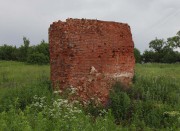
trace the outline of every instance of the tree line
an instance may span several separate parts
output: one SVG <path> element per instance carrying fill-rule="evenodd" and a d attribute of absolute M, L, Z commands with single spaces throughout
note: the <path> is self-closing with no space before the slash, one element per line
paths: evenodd
<path fill-rule="evenodd" d="M 145 63 L 149 62 L 154 63 L 154 62 L 159 63 L 173 63 L 180 62 L 180 52 L 174 50 L 180 48 L 180 30 L 175 36 L 167 38 L 167 40 L 161 39 L 156 38 L 149 43 L 149 50 L 145 50 L 142 55 L 140 52 L 137 48 L 134 48 L 134 54 L 136 62 L 137 63 Z M 0 60 L 10 60 L 17 61 L 26 62 L 30 64 L 48 64 L 49 62 L 49 44 L 43 40 L 37 45 L 30 46 L 30 40 L 25 37 L 23 37 L 23 44 L 19 47 L 9 45 L 5 44 L 1 46 L 0 47 Z"/>
<path fill-rule="evenodd" d="M 23 44 L 19 47 L 14 46 L 5 44 L 2 46 L 0 46 L 0 60 L 8 60 L 17 61 L 26 62 L 32 64 L 48 64 L 49 62 L 49 44 L 43 40 L 37 45 L 30 46 L 30 40 L 25 37 L 23 37 Z"/>
<path fill-rule="evenodd" d="M 156 38 L 149 43 L 149 50 L 145 50 L 143 54 L 141 55 L 140 51 L 136 48 L 134 49 L 134 53 L 136 61 L 136 63 L 141 63 L 141 62 L 145 63 L 149 62 L 154 63 L 173 63 L 180 62 L 180 52 L 176 51 L 176 49 L 180 48 L 180 30 L 175 36 L 167 38 L 167 40 L 161 39 Z"/>

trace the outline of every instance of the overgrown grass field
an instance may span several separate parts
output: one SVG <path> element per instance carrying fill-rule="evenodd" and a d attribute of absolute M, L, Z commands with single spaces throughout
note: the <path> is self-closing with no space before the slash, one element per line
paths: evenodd
<path fill-rule="evenodd" d="M 180 64 L 137 64 L 135 68 L 135 75 L 132 86 L 129 90 L 123 90 L 122 85 L 117 83 L 111 92 L 110 97 L 111 105 L 105 109 L 99 106 L 92 105 L 92 103 L 85 108 L 82 108 L 81 104 L 76 101 L 69 101 L 68 96 L 64 97 L 60 96 L 58 91 L 53 91 L 51 85 L 49 78 L 50 74 L 50 69 L 49 65 L 29 65 L 21 62 L 5 61 L 0 61 L 0 131 L 27 131 L 35 130 L 38 131 L 51 130 L 72 131 L 115 131 L 126 131 L 133 130 L 131 131 L 142 130 L 158 130 L 176 131 L 180 130 Z M 69 91 L 75 93 L 71 90 Z"/>

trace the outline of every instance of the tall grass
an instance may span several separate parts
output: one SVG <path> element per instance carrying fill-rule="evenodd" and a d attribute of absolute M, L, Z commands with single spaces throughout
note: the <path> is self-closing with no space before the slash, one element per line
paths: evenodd
<path fill-rule="evenodd" d="M 128 90 L 123 90 L 122 85 L 116 85 L 113 89 L 110 96 L 111 104 L 106 110 L 91 105 L 83 109 L 79 102 L 70 101 L 65 97 L 53 92 L 49 78 L 49 66 L 28 65 L 20 62 L 0 61 L 0 130 L 38 130 L 36 131 L 45 130 L 87 130 L 109 131 L 124 130 L 180 130 L 180 64 L 146 64 L 142 65 L 138 64 L 136 66 L 136 73 L 132 87 Z"/>
<path fill-rule="evenodd" d="M 41 66 L 37 65 L 28 65 L 24 63 L 20 62 L 8 61 L 0 61 L 0 89 L 2 88 L 9 87 L 14 88 L 12 87 L 17 87 L 26 85 L 30 85 L 34 83 L 36 83 L 41 79 L 49 79 L 50 73 L 49 69 L 50 70 L 49 66 L 45 65 Z"/>

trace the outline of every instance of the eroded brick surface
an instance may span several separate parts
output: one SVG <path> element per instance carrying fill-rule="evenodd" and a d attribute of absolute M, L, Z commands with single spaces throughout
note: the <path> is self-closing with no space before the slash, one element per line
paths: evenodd
<path fill-rule="evenodd" d="M 101 102 L 105 104 L 107 100 L 109 92 L 113 83 L 118 80 L 125 84 L 129 84 L 133 78 L 134 72 L 134 65 L 135 63 L 133 50 L 134 46 L 130 29 L 130 27 L 126 24 L 114 22 L 109 22 L 96 20 L 76 19 L 67 19 L 66 22 L 60 22 L 62 21 L 55 22 L 50 26 L 49 31 L 50 54 L 51 74 L 51 79 L 54 85 L 60 85 L 60 88 L 63 89 L 71 86 L 77 89 L 78 95 L 81 99 L 85 101 L 91 99 L 98 98 Z"/>

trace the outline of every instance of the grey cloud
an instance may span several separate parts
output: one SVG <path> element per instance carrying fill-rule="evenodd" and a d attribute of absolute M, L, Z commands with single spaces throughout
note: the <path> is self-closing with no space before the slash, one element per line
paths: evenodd
<path fill-rule="evenodd" d="M 22 37 L 25 36 L 29 38 L 32 44 L 37 44 L 43 39 L 48 40 L 48 29 L 50 24 L 54 21 L 60 20 L 64 20 L 71 17 L 74 18 L 82 18 L 97 19 L 127 23 L 131 26 L 133 36 L 135 45 L 138 48 L 142 51 L 148 48 L 148 43 L 157 36 L 157 37 L 162 38 L 166 38 L 175 35 L 178 30 L 180 30 L 180 1 L 178 0 L 127 0 L 50 0 L 12 0 L 0 0 L 0 10 L 1 8 L 0 17 L 1 18 L 0 25 L 0 45 L 7 43 L 10 44 L 20 45 L 22 42 Z"/>

